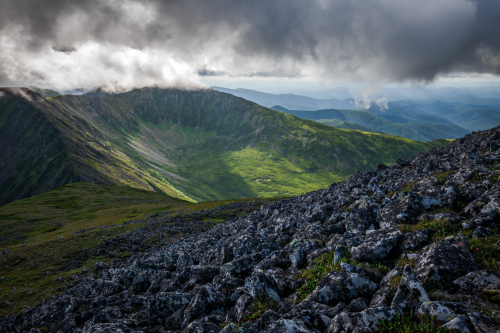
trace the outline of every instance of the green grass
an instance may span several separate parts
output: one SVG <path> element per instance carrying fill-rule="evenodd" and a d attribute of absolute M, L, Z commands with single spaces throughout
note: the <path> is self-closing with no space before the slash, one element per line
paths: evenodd
<path fill-rule="evenodd" d="M 255 299 L 252 304 L 249 311 L 244 317 L 241 322 L 250 322 L 256 320 L 262 316 L 266 311 L 271 310 L 276 310 L 277 306 L 277 304 L 275 301 L 267 299 Z"/>
<path fill-rule="evenodd" d="M 137 220 L 145 219 L 150 213 L 165 212 L 171 216 L 179 215 L 178 210 L 183 214 L 196 212 L 235 202 L 244 202 L 254 200 L 265 200 L 274 201 L 282 198 L 258 199 L 246 199 L 192 203 L 157 193 L 133 188 L 85 183 L 75 183 L 62 186 L 52 191 L 5 205 L 0 207 L 0 252 L 7 250 L 8 255 L 0 255 L 0 278 L 6 279 L 0 283 L 0 316 L 19 312 L 24 305 L 34 305 L 59 293 L 61 288 L 67 284 L 69 276 L 82 271 L 82 266 L 92 269 L 97 261 L 110 262 L 110 258 L 90 257 L 85 261 L 79 261 L 80 268 L 70 270 L 66 269 L 67 262 L 78 256 L 84 247 L 89 253 L 107 238 L 123 234 L 137 228 L 147 226 L 147 223 L 122 224 L 132 219 Z M 222 214 L 237 214 L 230 209 L 214 212 L 214 218 L 203 219 L 210 227 L 223 222 Z M 126 257 L 132 253 L 115 252 L 117 257 Z M 95 229 L 74 235 L 77 230 L 95 228 Z M 58 277 L 63 277 L 65 282 L 54 282 Z M 154 244 L 158 239 L 151 239 L 148 243 Z"/>

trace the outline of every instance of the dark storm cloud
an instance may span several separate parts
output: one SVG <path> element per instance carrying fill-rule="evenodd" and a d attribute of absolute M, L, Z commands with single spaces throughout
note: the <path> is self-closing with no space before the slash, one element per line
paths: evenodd
<path fill-rule="evenodd" d="M 6 52 L 0 54 L 0 84 L 29 80 L 34 77 L 51 78 L 51 70 L 60 73 L 51 81 L 58 81 L 75 66 L 86 61 L 98 61 L 98 65 L 78 70 L 78 76 L 94 75 L 92 68 L 101 71 L 112 70 L 113 80 L 120 80 L 120 75 L 129 75 L 132 67 L 134 79 L 150 76 L 153 81 L 166 75 L 183 75 L 188 72 L 198 75 L 265 76 L 335 78 L 374 81 L 432 80 L 437 75 L 460 71 L 499 74 L 500 68 L 500 0 L 399 0 L 306 0 L 174 0 L 114 1 L 92 0 L 67 1 L 61 0 L 2 0 L 0 14 L 0 44 Z M 49 49 L 62 52 L 65 57 L 57 60 L 66 66 L 54 65 L 50 70 L 42 68 L 43 62 L 20 63 L 24 53 L 28 60 L 36 55 L 50 63 Z M 163 58 L 171 60 L 163 75 L 155 69 Z M 131 63 L 129 54 L 136 58 Z M 92 52 L 99 54 L 91 59 Z"/>

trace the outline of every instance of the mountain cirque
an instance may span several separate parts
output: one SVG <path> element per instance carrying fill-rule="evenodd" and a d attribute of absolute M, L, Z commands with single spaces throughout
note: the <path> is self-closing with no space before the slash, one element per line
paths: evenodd
<path fill-rule="evenodd" d="M 446 146 L 434 148 L 409 159 L 399 160 L 391 166 L 379 165 L 376 170 L 357 173 L 347 180 L 317 191 L 276 202 L 203 232 L 196 231 L 170 243 L 157 243 L 126 259 L 113 259 L 110 264 L 97 263 L 93 268 L 73 277 L 61 293 L 33 307 L 26 306 L 19 314 L 6 316 L 0 321 L 1 332 L 267 332 L 374 332 L 394 316 L 406 316 L 408 322 L 429 321 L 441 326 L 440 332 L 499 332 L 500 322 L 495 312 L 500 308 L 499 246 L 500 198 L 500 127 L 491 130 L 473 133 Z M 138 246 L 167 222 L 160 213 L 148 219 L 149 226 L 103 242 L 98 248 L 105 252 L 127 242 Z"/>
<path fill-rule="evenodd" d="M 446 140 L 419 142 L 397 137 L 337 129 L 268 109 L 238 97 L 208 89 L 190 90 L 150 88 L 136 89 L 122 94 L 108 95 L 94 91 L 85 96 L 54 96 L 45 98 L 26 88 L 1 88 L 0 94 L 0 205 L 48 191 L 65 184 L 79 182 L 89 182 L 127 186 L 166 194 L 183 200 L 200 201 L 255 197 L 291 196 L 320 188 L 347 178 L 359 170 L 371 170 L 378 163 L 392 163 L 398 158 L 406 158 L 433 147 L 448 144 Z"/>

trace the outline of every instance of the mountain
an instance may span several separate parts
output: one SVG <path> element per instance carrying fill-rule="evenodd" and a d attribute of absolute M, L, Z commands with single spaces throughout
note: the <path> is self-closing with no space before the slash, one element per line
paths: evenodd
<path fill-rule="evenodd" d="M 339 129 L 272 110 L 235 96 L 210 89 L 188 90 L 152 88 L 136 89 L 125 93 L 97 98 L 70 95 L 58 96 L 47 99 L 26 88 L 2 88 L 0 92 L 0 145 L 0 200 L 2 204 L 44 192 L 68 183 L 89 182 L 126 186 L 164 193 L 177 198 L 193 201 L 249 197 L 289 196 L 319 188 L 346 178 L 359 170 L 366 170 L 381 162 L 386 164 L 448 142 L 444 140 L 432 142 L 417 142 L 402 138 Z"/>
<path fill-rule="evenodd" d="M 210 87 L 213 89 L 222 92 L 228 93 L 251 101 L 266 107 L 270 107 L 276 105 L 280 105 L 288 109 L 297 110 L 313 110 L 333 108 L 346 109 L 351 109 L 355 108 L 354 103 L 352 99 L 341 100 L 337 99 L 318 99 L 292 94 L 270 94 L 248 89 L 244 89 L 240 88 L 236 89 L 232 89 L 219 87 Z"/>
<path fill-rule="evenodd" d="M 441 123 L 432 123 L 433 118 L 429 116 L 429 120 L 422 123 L 416 121 L 420 115 L 413 115 L 416 119 L 412 119 L 408 114 L 395 115 L 390 112 L 385 115 L 377 115 L 366 111 L 329 109 L 313 111 L 305 111 L 289 110 L 277 105 L 277 109 L 300 118 L 318 121 L 319 120 L 338 119 L 370 128 L 375 131 L 381 131 L 413 140 L 426 141 L 434 140 L 440 138 L 445 138 L 452 139 L 469 133 L 469 131 L 451 123 L 447 120 L 436 117 Z"/>
<path fill-rule="evenodd" d="M 347 129 L 357 130 L 367 132 L 389 135 L 390 134 L 382 131 L 377 131 L 362 125 L 357 124 L 342 120 L 343 119 L 318 119 L 320 120 L 315 120 L 320 123 L 338 128 Z"/>

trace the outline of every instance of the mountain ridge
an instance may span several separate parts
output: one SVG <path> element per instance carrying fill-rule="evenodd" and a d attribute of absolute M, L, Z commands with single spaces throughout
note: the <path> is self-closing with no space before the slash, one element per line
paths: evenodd
<path fill-rule="evenodd" d="M 181 199 L 194 201 L 249 197 L 264 197 L 296 194 L 338 181 L 357 171 L 372 167 L 378 163 L 389 163 L 400 157 L 406 157 L 438 145 L 444 145 L 446 141 L 423 143 L 400 138 L 338 129 L 268 109 L 249 101 L 210 89 L 186 90 L 151 88 L 142 88 L 119 94 L 97 98 L 69 95 L 51 97 L 46 99 L 26 89 L 1 89 L 6 96 L 2 97 L 0 132 L 7 136 L 7 128 L 21 124 L 13 116 L 23 104 L 43 114 L 58 131 L 62 144 L 58 153 L 67 152 L 75 180 L 135 187 L 164 193 Z M 31 179 L 19 178 L 20 173 L 30 173 L 25 164 L 16 166 L 20 171 L 14 171 L 0 179 L 0 185 L 4 187 L 6 178 L 21 179 L 24 187 L 44 182 L 43 173 L 33 173 Z M 27 145 L 20 140 L 15 148 L 20 152 L 26 151 Z M 8 151 L 4 148 L 1 152 L 4 161 L 9 161 Z M 6 197 L 13 198 L 11 191 L 4 191 L 3 204 Z"/>

